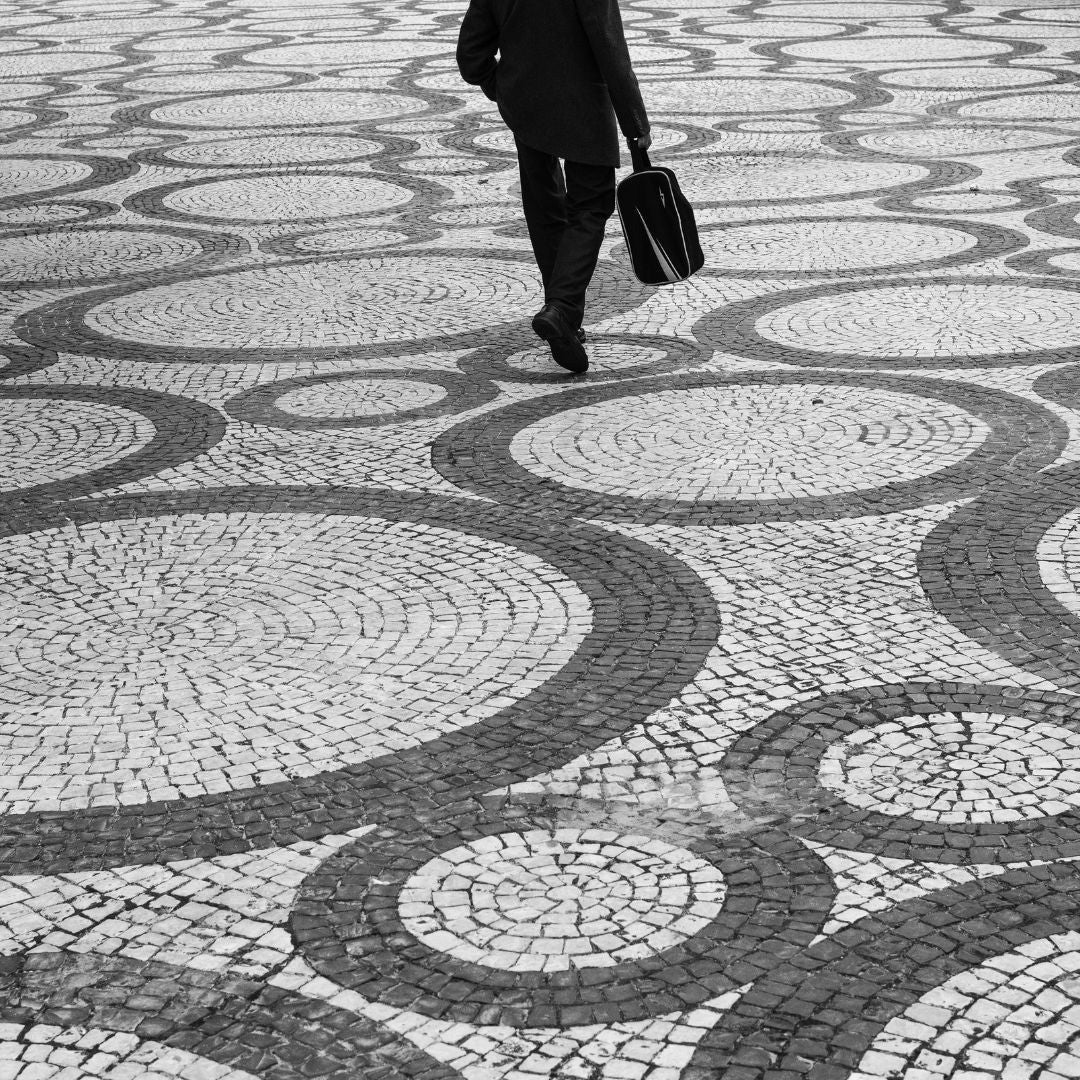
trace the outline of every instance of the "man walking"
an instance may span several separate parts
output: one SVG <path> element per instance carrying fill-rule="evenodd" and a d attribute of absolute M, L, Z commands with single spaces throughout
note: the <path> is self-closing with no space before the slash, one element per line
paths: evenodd
<path fill-rule="evenodd" d="M 597 263 L 607 221 L 615 209 L 615 169 L 620 163 L 616 118 L 623 135 L 645 149 L 650 145 L 649 124 L 629 56 L 617 0 L 471 0 L 457 39 L 457 61 L 462 77 L 498 104 L 500 113 L 516 139 L 524 216 L 544 287 L 545 304 L 532 320 L 533 330 L 548 343 L 555 363 L 578 374 L 588 369 L 582 324 L 586 291 Z"/>

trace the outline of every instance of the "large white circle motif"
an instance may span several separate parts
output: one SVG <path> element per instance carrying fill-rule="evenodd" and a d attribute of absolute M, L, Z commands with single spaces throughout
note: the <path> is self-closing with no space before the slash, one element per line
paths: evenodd
<path fill-rule="evenodd" d="M 660 391 L 641 397 L 625 397 L 560 412 L 522 429 L 511 442 L 511 454 L 530 473 L 572 487 L 619 497 L 672 499 L 684 502 L 805 498 L 867 489 L 924 476 L 963 460 L 985 440 L 990 430 L 981 420 L 941 400 L 930 405 L 916 396 L 883 390 L 806 382 L 791 386 L 739 385 Z"/>
<path fill-rule="evenodd" d="M 863 220 L 823 219 L 819 221 L 752 223 L 723 229 L 702 231 L 701 238 L 707 266 L 712 269 L 731 270 L 786 271 L 845 270 L 902 264 L 942 258 L 972 248 L 977 243 L 973 235 L 943 226 L 883 220 L 879 223 Z"/>
<path fill-rule="evenodd" d="M 175 190 L 161 200 L 166 207 L 180 213 L 226 220 L 262 221 L 296 221 L 319 220 L 385 211 L 404 205 L 414 197 L 410 190 L 366 175 L 324 175 L 302 174 L 245 177 L 198 184 Z"/>
<path fill-rule="evenodd" d="M 73 809 L 223 791 L 311 775 L 412 746 L 488 717 L 541 685 L 570 659 L 591 627 L 591 603 L 571 579 L 533 555 L 491 540 L 432 526 L 349 516 L 251 513 L 195 515 L 85 524 L 10 537 L 5 542 L 5 575 L 0 587 L 0 698 L 5 702 L 0 757 L 0 810 Z"/>
<path fill-rule="evenodd" d="M 1076 321 L 1077 294 L 1069 291 L 1010 284 L 957 283 L 898 285 L 811 298 L 775 309 L 755 322 L 757 334 L 791 348 L 827 354 L 838 353 L 885 359 L 909 356 L 930 359 L 1021 353 L 1076 347 L 1080 342 L 1080 327 Z"/>
<path fill-rule="evenodd" d="M 503 323 L 529 315 L 536 307 L 535 270 L 523 261 L 434 257 L 371 257 L 273 265 L 150 288 L 105 300 L 85 315 L 86 326 L 109 337 L 165 347 L 179 346 L 238 350 L 365 346 L 460 332 L 462 311 L 469 312 L 469 328 Z"/>
<path fill-rule="evenodd" d="M 0 399 L 0 491 L 10 491 L 68 479 L 114 463 L 151 442 L 157 430 L 150 420 L 129 410 L 99 402 L 23 399 Z"/>
<path fill-rule="evenodd" d="M 829 747 L 819 765 L 819 781 L 850 804 L 888 815 L 940 823 L 1002 823 L 1046 817 L 1080 807 L 1080 735 L 1054 723 L 1003 714 L 965 712 L 902 717 L 859 730 Z"/>
<path fill-rule="evenodd" d="M 594 829 L 565 829 L 494 835 L 462 846 L 428 862 L 411 876 L 397 897 L 404 928 L 431 948 L 465 961 L 511 971 L 561 971 L 573 968 L 606 967 L 629 961 L 647 959 L 699 932 L 718 915 L 727 889 L 720 873 L 709 863 L 682 849 L 652 838 Z"/>
<path fill-rule="evenodd" d="M 161 105 L 153 109 L 151 117 L 161 122 L 197 128 L 226 128 L 246 131 L 259 126 L 285 126 L 311 124 L 352 124 L 378 117 L 392 117 L 425 109 L 426 103 L 421 99 L 400 95 L 378 94 L 362 91 L 312 90 L 278 90 L 226 96 L 206 96 L 193 100 Z"/>

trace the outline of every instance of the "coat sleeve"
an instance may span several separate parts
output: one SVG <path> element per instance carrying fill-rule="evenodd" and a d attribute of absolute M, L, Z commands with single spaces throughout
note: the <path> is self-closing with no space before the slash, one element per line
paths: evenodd
<path fill-rule="evenodd" d="M 472 85 L 478 85 L 490 100 L 495 101 L 496 54 L 499 44 L 499 29 L 491 9 L 490 0 L 471 0 L 459 32 L 456 53 L 457 66 L 464 81 Z"/>
<path fill-rule="evenodd" d="M 649 124 L 636 77 L 633 72 L 624 33 L 618 0 L 574 0 L 580 21 L 585 31 L 598 66 L 607 86 L 621 130 L 625 138 L 632 139 L 649 132 Z"/>

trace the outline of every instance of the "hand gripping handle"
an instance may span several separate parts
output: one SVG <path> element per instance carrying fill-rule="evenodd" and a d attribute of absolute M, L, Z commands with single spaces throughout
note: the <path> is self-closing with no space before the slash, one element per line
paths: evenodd
<path fill-rule="evenodd" d="M 635 140 L 628 139 L 627 143 L 630 151 L 633 171 L 637 172 L 651 168 L 651 163 L 647 150 L 638 147 Z"/>

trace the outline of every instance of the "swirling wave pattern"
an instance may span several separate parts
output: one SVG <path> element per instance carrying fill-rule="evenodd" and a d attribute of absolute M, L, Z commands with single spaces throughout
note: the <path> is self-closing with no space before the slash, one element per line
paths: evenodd
<path fill-rule="evenodd" d="M 494 105 L 459 79 L 452 54 L 464 0 L 6 0 L 0 11 L 0 1076 L 31 1080 L 78 1076 L 229 1080 L 930 1080 L 1074 1080 L 1080 1071 L 1080 278 L 1080 14 L 1063 0 L 621 0 L 627 38 L 654 129 L 653 160 L 675 169 L 696 208 L 707 265 L 690 283 L 654 290 L 636 282 L 614 221 L 588 299 L 589 374 L 568 378 L 527 327 L 542 294 L 521 215 L 513 142 Z"/>

